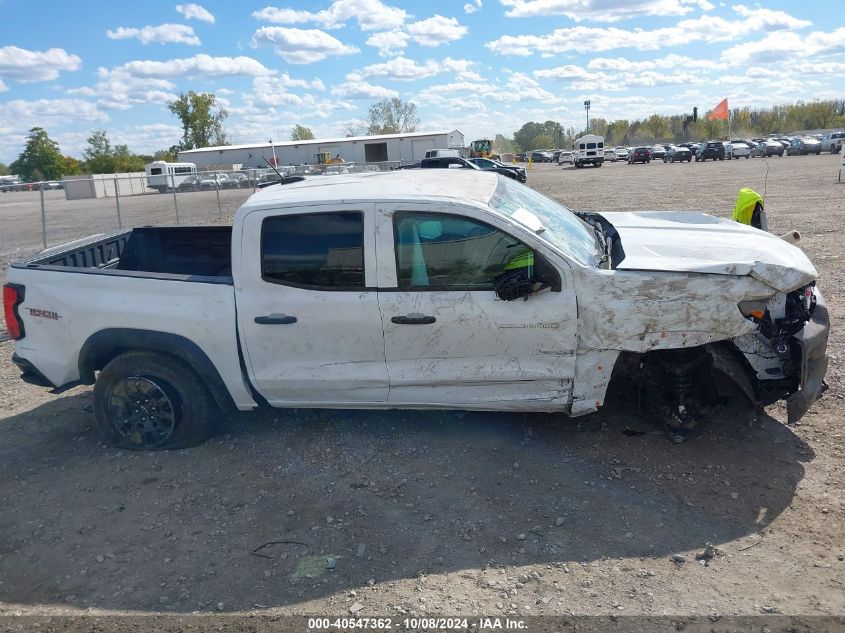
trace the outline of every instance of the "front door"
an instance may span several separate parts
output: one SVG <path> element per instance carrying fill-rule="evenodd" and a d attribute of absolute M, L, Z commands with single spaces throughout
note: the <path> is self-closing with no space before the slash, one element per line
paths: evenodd
<path fill-rule="evenodd" d="M 575 364 L 576 309 L 571 279 L 565 266 L 554 265 L 539 251 L 506 231 L 471 216 L 478 212 L 444 213 L 428 205 L 408 206 L 379 212 L 378 232 L 380 285 L 379 298 L 385 336 L 385 350 L 390 383 L 389 403 L 397 405 L 428 405 L 464 408 L 540 410 L 563 409 L 570 401 Z M 497 298 L 493 288 L 495 278 L 521 266 L 531 266 L 531 274 L 549 286 L 526 300 L 503 301 Z"/>
<path fill-rule="evenodd" d="M 387 402 L 388 386 L 381 321 L 376 291 L 368 289 L 367 279 L 375 280 L 374 219 L 372 205 L 336 205 L 288 210 L 255 210 L 244 218 L 240 255 L 241 273 L 235 280 L 238 297 L 238 323 L 250 378 L 257 389 L 271 404 L 298 405 L 362 404 Z"/>

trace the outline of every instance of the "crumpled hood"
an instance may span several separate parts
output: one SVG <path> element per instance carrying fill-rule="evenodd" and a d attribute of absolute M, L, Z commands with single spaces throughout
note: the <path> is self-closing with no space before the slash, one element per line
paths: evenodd
<path fill-rule="evenodd" d="M 625 256 L 617 269 L 705 273 L 725 275 L 751 276 L 782 292 L 788 292 L 816 279 L 817 272 L 802 250 L 772 234 L 734 221 L 696 212 L 619 212 L 600 214 L 618 230 Z"/>

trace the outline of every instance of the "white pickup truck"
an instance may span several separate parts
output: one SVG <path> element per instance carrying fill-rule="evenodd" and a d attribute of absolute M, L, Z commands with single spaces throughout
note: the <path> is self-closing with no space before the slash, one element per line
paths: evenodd
<path fill-rule="evenodd" d="M 678 442 L 689 436 L 699 413 L 714 399 L 740 392 L 758 406 L 787 398 L 790 420 L 800 419 L 820 394 L 827 365 L 828 318 L 824 298 L 815 286 L 816 271 L 800 249 L 763 231 L 704 214 L 679 212 L 576 214 L 512 179 L 477 170 L 405 170 L 334 176 L 269 187 L 252 196 L 238 211 L 232 226 L 138 228 L 62 245 L 10 266 L 4 291 L 5 315 L 23 380 L 62 391 L 79 384 L 93 384 L 95 425 L 108 443 L 132 449 L 182 448 L 204 440 L 224 411 L 259 407 L 424 408 L 562 412 L 575 416 L 597 411 L 611 386 L 623 395 L 629 385 Z"/>

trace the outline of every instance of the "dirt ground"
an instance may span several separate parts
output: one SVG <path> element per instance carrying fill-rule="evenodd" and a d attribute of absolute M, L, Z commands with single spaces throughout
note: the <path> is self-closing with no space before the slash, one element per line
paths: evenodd
<path fill-rule="evenodd" d="M 536 164 L 529 173 L 529 185 L 578 210 L 697 210 L 728 216 L 741 185 L 765 191 L 771 231 L 801 230 L 801 245 L 815 263 L 832 318 L 830 390 L 799 424 L 787 427 L 784 406 L 772 406 L 761 416 L 739 406 L 721 411 L 690 442 L 676 447 L 638 410 L 616 404 L 580 420 L 551 415 L 290 410 L 241 415 L 218 437 L 192 450 L 138 454 L 107 448 L 98 442 L 92 429 L 90 388 L 79 388 L 59 397 L 20 382 L 10 362 L 12 343 L 0 345 L 0 615 L 228 613 L 244 626 L 254 614 L 313 614 L 399 617 L 414 614 L 707 616 L 714 622 L 733 615 L 781 614 L 806 617 L 803 630 L 813 630 L 814 616 L 837 616 L 845 627 L 845 432 L 843 223 L 845 219 L 845 184 L 836 184 L 837 156 L 769 158 L 768 167 L 758 159 L 697 164 L 609 165 L 581 170 Z M 711 558 L 695 559 L 712 543 Z"/>

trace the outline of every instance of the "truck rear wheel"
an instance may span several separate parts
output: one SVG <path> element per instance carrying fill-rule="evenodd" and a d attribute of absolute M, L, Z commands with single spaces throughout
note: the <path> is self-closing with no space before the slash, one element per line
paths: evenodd
<path fill-rule="evenodd" d="M 94 409 L 95 425 L 101 438 L 110 445 L 131 450 L 160 450 L 184 448 L 202 443 L 213 433 L 217 410 L 205 385 L 192 369 L 182 361 L 171 356 L 154 352 L 135 351 L 121 354 L 108 363 L 99 374 L 94 389 Z"/>

